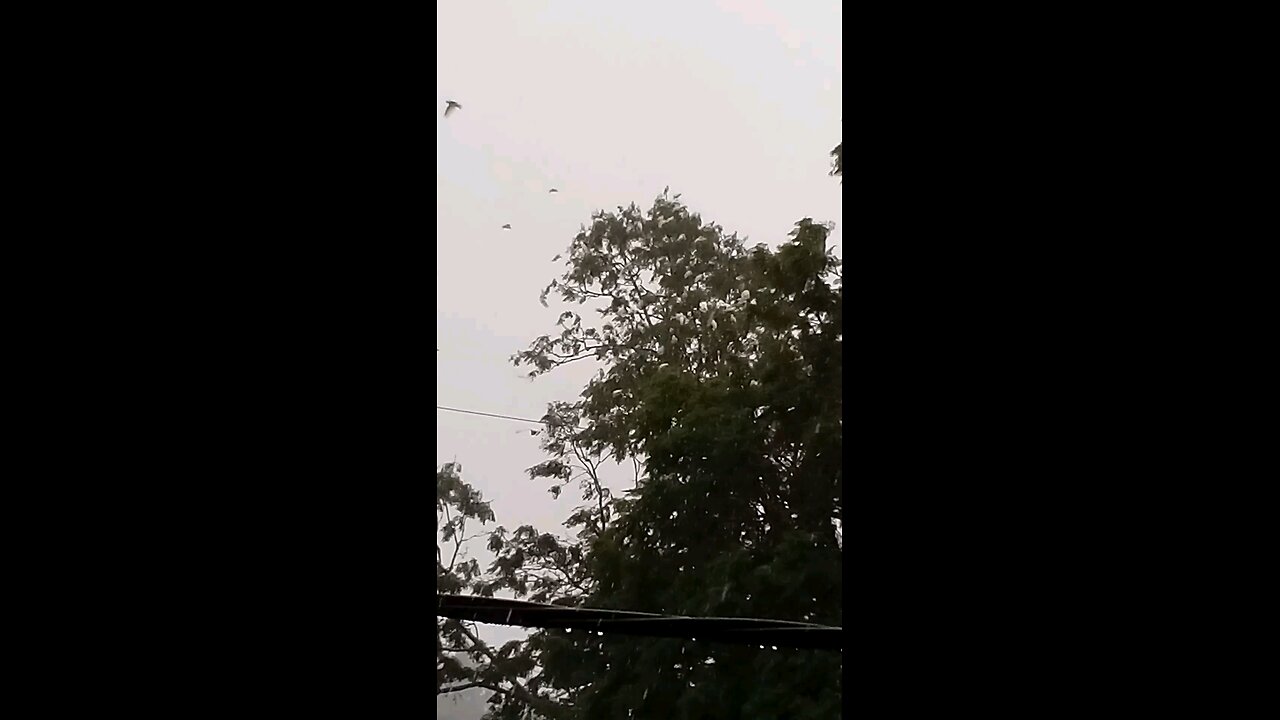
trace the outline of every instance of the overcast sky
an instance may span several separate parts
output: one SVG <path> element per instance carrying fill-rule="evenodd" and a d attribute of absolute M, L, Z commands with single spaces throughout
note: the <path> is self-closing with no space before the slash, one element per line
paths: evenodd
<path fill-rule="evenodd" d="M 648 0 L 644 2 L 603 2 L 599 0 L 438 0 L 437 5 L 437 207 L 437 405 L 537 418 L 551 400 L 575 400 L 594 368 L 572 366 L 529 383 L 507 359 L 536 337 L 552 331 L 559 308 L 541 308 L 537 295 L 563 268 L 551 262 L 595 210 L 636 203 L 646 209 L 666 185 L 700 215 L 756 242 L 778 243 L 803 216 L 838 223 L 831 242 L 841 242 L 842 219 L 839 181 L 828 176 L 831 149 L 842 140 L 841 6 L 832 0 Z M 528 424 L 436 411 L 436 465 L 458 459 L 465 477 L 491 501 L 499 524 L 512 528 L 528 522 L 554 533 L 575 504 L 571 493 L 554 502 L 543 483 L 530 481 L 523 471 L 543 459 Z M 463 108 L 444 119 L 445 100 L 460 102 Z M 499 642 L 513 635 L 490 628 L 488 635 Z"/>

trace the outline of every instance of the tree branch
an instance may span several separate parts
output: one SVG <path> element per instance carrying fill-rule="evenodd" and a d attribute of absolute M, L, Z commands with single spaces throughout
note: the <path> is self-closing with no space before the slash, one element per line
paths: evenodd
<path fill-rule="evenodd" d="M 455 686 L 438 688 L 437 695 L 438 695 L 461 691 L 477 687 L 485 687 L 486 683 L 482 681 L 474 681 Z"/>
<path fill-rule="evenodd" d="M 581 451 L 577 443 L 573 441 L 571 448 L 583 466 L 591 480 L 596 494 L 600 514 L 597 524 L 597 535 L 603 535 L 608 519 L 605 507 L 602 487 L 594 465 L 588 459 L 585 453 Z"/>
<path fill-rule="evenodd" d="M 554 702 L 533 693 L 520 684 L 517 678 L 508 675 L 508 679 L 512 685 L 512 690 L 508 690 L 482 685 L 484 687 L 509 694 L 544 712 L 554 715 L 558 707 Z M 498 663 L 497 655 L 478 636 L 464 625 L 460 625 L 461 630 L 483 654 L 487 656 L 495 667 Z"/>

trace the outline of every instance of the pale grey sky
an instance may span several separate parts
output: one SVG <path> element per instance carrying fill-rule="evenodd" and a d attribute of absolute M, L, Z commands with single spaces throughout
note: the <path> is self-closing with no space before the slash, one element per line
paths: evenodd
<path fill-rule="evenodd" d="M 563 268 L 552 262 L 594 210 L 636 203 L 645 209 L 668 184 L 694 212 L 756 242 L 779 243 L 802 216 L 838 223 L 831 242 L 841 242 L 842 216 L 840 182 L 828 176 L 831 149 L 842 140 L 841 5 L 832 0 L 650 0 L 646 2 L 603 2 L 599 0 L 439 0 L 437 7 L 437 404 L 533 418 L 540 417 L 551 400 L 575 400 L 594 368 L 570 367 L 529 383 L 507 358 L 553 328 L 559 308 L 541 308 L 537 295 Z M 575 503 L 571 493 L 554 502 L 543 483 L 529 481 L 523 470 L 543 459 L 525 424 L 436 411 L 436 465 L 458 458 L 465 478 L 491 500 L 499 523 L 511 528 L 529 522 L 554 533 Z M 447 98 L 463 105 L 447 119 L 442 116 Z M 489 635 L 500 642 L 513 636 L 494 629 Z"/>

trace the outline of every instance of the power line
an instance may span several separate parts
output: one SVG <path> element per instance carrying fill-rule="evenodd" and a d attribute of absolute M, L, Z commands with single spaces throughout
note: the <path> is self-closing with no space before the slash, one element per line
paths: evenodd
<path fill-rule="evenodd" d="M 438 594 L 437 616 L 493 624 L 588 631 L 624 635 L 672 638 L 779 647 L 837 650 L 843 645 L 843 628 L 790 621 L 747 618 L 725 618 L 693 617 L 575 607 L 489 597 Z"/>
<path fill-rule="evenodd" d="M 437 405 L 435 409 L 447 411 L 510 420 L 542 425 L 546 424 L 546 420 L 536 420 L 500 414 L 447 407 Z M 572 426 L 581 429 L 585 429 L 582 424 Z"/>
<path fill-rule="evenodd" d="M 493 413 L 454 408 L 436 405 L 436 409 L 452 412 L 504 419 L 543 425 L 544 421 Z"/>

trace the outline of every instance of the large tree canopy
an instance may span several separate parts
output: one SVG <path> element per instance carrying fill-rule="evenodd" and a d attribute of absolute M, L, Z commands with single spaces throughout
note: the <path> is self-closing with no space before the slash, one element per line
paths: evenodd
<path fill-rule="evenodd" d="M 647 211 L 634 206 L 595 214 L 564 253 L 565 271 L 543 292 L 578 308 L 560 313 L 557 332 L 540 337 L 511 359 L 535 377 L 568 363 L 596 359 L 603 367 L 575 401 L 550 405 L 540 443 L 548 458 L 527 471 L 555 497 L 581 493 L 560 536 L 528 526 L 486 534 L 495 559 L 484 572 L 463 550 L 468 524 L 492 522 L 492 510 L 450 464 L 437 473 L 437 576 L 442 592 L 503 593 L 544 602 L 691 615 L 763 617 L 842 625 L 842 330 L 842 281 L 839 261 L 828 246 L 830 226 L 805 218 L 777 248 L 746 244 L 664 192 Z M 813 719 L 839 717 L 841 656 L 835 653 L 548 630 L 493 650 L 462 622 L 437 621 L 437 693 L 477 687 L 492 691 L 487 718 Z M 615 463 L 631 468 L 629 488 L 616 498 L 601 470 Z M 835 147 L 832 175 L 842 176 L 841 146 Z"/>
<path fill-rule="evenodd" d="M 583 531 L 573 546 L 553 549 L 583 562 L 586 571 L 566 599 L 596 606 L 682 614 L 764 617 L 841 624 L 841 289 L 838 262 L 826 245 L 829 227 L 805 218 L 779 248 L 752 247 L 663 194 L 646 213 L 634 206 L 596 215 L 568 249 L 565 273 L 546 290 L 573 304 L 600 303 L 598 325 L 569 310 L 560 315 L 560 333 L 541 337 L 513 359 L 537 374 L 586 358 L 602 359 L 606 366 L 585 389 L 582 402 L 552 408 L 556 430 L 544 445 L 552 458 L 531 471 L 559 486 L 577 475 L 587 484 L 583 499 L 596 500 L 572 516 Z M 838 715 L 840 657 L 831 653 L 724 647 L 703 643 L 547 631 L 530 640 L 543 668 L 539 681 L 560 693 L 576 717 L 827 718 Z M 643 458 L 644 472 L 622 499 L 591 487 L 591 464 Z"/>

